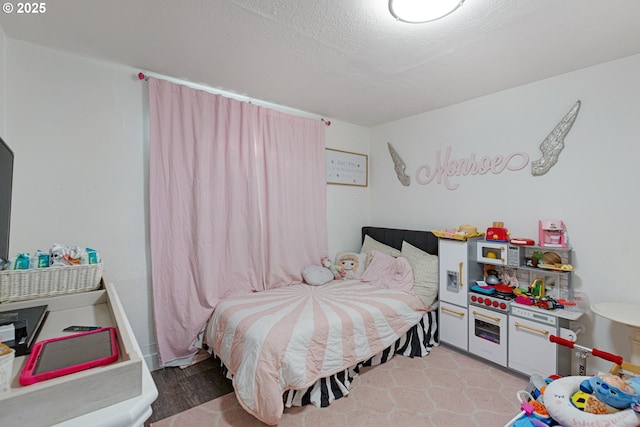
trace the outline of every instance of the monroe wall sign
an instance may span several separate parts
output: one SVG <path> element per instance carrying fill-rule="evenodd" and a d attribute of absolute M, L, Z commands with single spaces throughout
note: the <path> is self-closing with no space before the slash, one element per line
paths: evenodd
<path fill-rule="evenodd" d="M 454 177 L 471 175 L 499 174 L 505 171 L 517 171 L 526 167 L 529 163 L 529 157 L 527 153 L 522 151 L 517 151 L 506 154 L 483 155 L 479 156 L 475 153 L 465 156 L 456 158 L 452 153 L 452 147 L 448 146 L 443 150 L 437 150 L 434 163 L 419 166 L 415 173 L 415 181 L 421 185 L 427 185 L 434 182 L 443 185 L 450 190 L 458 189 L 459 184 Z M 555 165 L 564 147 L 564 139 L 569 132 L 578 114 L 581 104 L 579 99 L 571 109 L 539 146 L 542 156 L 531 163 L 531 172 L 533 176 L 543 175 Z M 403 185 L 408 186 L 410 182 L 409 177 L 405 172 L 406 167 L 396 150 L 388 142 L 388 146 L 394 165 L 394 169 L 399 180 Z"/>
<path fill-rule="evenodd" d="M 436 154 L 436 160 L 434 165 L 422 165 L 418 167 L 415 177 L 417 183 L 423 185 L 429 184 L 435 180 L 437 184 L 443 184 L 448 190 L 454 190 L 458 188 L 459 183 L 452 182 L 452 178 L 461 176 L 472 175 L 484 175 L 488 173 L 497 174 L 501 173 L 506 170 L 513 171 L 521 170 L 529 164 L 529 156 L 523 152 L 515 152 L 505 155 L 500 154 L 492 156 L 484 156 L 477 158 L 475 152 L 466 158 L 453 159 L 451 155 L 452 147 L 446 147 L 444 157 L 440 150 Z"/>

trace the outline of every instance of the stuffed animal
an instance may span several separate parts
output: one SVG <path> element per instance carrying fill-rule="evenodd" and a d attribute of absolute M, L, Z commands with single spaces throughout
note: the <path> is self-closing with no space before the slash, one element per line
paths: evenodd
<path fill-rule="evenodd" d="M 588 378 L 580 383 L 580 390 L 586 393 L 594 394 L 597 399 L 603 403 L 617 409 L 625 409 L 638 402 L 638 398 L 640 389 L 640 378 L 633 378 L 627 381 L 615 375 L 600 373 L 598 375 Z"/>
<path fill-rule="evenodd" d="M 335 281 L 336 280 L 340 280 L 344 278 L 346 274 L 346 273 L 344 269 L 336 265 L 334 265 L 328 257 L 323 257 L 321 260 L 322 265 L 333 273 Z"/>

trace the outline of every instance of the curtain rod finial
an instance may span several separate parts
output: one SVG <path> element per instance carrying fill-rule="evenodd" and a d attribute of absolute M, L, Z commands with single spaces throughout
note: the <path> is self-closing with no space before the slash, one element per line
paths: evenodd
<path fill-rule="evenodd" d="M 144 73 L 143 72 L 139 72 L 138 75 L 137 74 L 139 80 L 146 80 L 146 77 Z"/>
<path fill-rule="evenodd" d="M 329 126 L 331 125 L 331 121 L 326 120 L 322 118 L 321 121 L 325 123 L 327 125 L 325 126 Z"/>

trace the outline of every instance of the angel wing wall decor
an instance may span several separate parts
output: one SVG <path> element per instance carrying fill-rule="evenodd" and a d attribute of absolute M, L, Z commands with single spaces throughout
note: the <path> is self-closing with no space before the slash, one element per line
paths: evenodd
<path fill-rule="evenodd" d="M 388 144 L 388 148 L 392 159 L 394 164 L 394 168 L 399 181 L 405 186 L 410 186 L 410 177 L 404 173 L 406 167 L 399 155 L 389 142 Z"/>
<path fill-rule="evenodd" d="M 552 131 L 540 145 L 540 149 L 542 153 L 542 157 L 536 160 L 531 163 L 532 173 L 533 176 L 539 176 L 544 174 L 550 170 L 557 162 L 560 154 L 564 148 L 564 139 L 569 132 L 572 126 L 575 121 L 581 105 L 581 101 L 579 99 L 567 114 L 556 126 Z"/>

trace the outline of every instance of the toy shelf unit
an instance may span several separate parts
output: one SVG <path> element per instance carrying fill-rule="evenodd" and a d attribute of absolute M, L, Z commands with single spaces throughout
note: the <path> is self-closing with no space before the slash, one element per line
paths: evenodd
<path fill-rule="evenodd" d="M 477 245 L 478 262 L 485 265 L 485 273 L 489 268 L 497 270 L 503 283 L 515 288 L 525 289 L 535 284 L 539 288 L 543 286 L 542 294 L 557 300 L 576 302 L 576 305 L 566 305 L 565 309 L 571 311 L 585 311 L 589 307 L 579 306 L 576 301 L 573 288 L 573 249 L 569 247 L 546 247 L 534 245 L 518 245 L 482 240 L 478 240 Z"/>
<path fill-rule="evenodd" d="M 520 288 L 524 288 L 533 283 L 537 279 L 541 279 L 544 281 L 545 293 L 557 300 L 563 299 L 569 301 L 574 301 L 574 294 L 572 282 L 573 276 L 573 270 L 572 266 L 573 252 L 572 247 L 562 248 L 555 247 L 553 248 L 536 246 L 519 247 L 519 266 L 516 270 L 516 277 Z M 536 267 L 526 265 L 530 260 L 534 260 L 542 252 L 542 260 L 538 260 Z M 569 310 L 573 310 L 572 306 L 564 307 Z M 560 266 L 565 266 L 564 269 Z"/>

